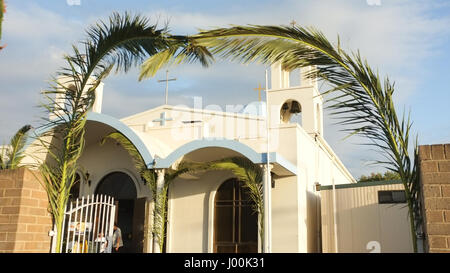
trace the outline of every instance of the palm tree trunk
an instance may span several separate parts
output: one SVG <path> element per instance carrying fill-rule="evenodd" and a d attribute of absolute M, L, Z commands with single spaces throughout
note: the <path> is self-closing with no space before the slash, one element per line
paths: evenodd
<path fill-rule="evenodd" d="M 153 226 L 154 231 L 153 242 L 153 253 L 162 253 L 162 242 L 164 234 L 163 233 L 163 213 L 162 208 L 165 206 L 161 202 L 161 194 L 163 194 L 164 180 L 165 169 L 159 169 L 156 171 L 157 175 L 157 182 L 156 195 L 154 199 L 155 201 L 154 218 L 153 216 L 154 221 Z"/>
<path fill-rule="evenodd" d="M 56 229 L 56 237 L 55 235 L 56 242 L 55 253 L 61 253 L 62 235 L 63 237 L 62 230 L 62 226 L 64 219 L 64 210 L 58 209 L 59 210 L 58 215 L 54 218 Z"/>

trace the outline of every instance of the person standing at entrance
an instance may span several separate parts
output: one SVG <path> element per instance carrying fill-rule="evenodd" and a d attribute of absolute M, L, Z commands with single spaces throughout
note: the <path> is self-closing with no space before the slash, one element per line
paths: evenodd
<path fill-rule="evenodd" d="M 123 245 L 122 234 L 120 229 L 117 225 L 117 223 L 114 223 L 113 243 L 112 248 L 113 253 L 119 253 L 120 251 L 120 247 L 124 246 Z"/>

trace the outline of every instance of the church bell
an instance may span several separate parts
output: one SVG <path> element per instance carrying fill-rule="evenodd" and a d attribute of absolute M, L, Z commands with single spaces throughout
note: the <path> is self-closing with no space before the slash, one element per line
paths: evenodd
<path fill-rule="evenodd" d="M 291 105 L 291 107 L 290 111 L 292 114 L 296 114 L 301 112 L 300 106 L 298 102 L 297 101 L 293 101 Z"/>

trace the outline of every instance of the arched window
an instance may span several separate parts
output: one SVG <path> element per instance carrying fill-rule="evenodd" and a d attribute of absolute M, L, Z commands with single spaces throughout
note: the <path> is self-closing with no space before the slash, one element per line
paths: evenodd
<path fill-rule="evenodd" d="M 298 123 L 298 124 L 302 125 L 302 110 L 301 106 L 299 102 L 295 100 L 287 100 L 282 106 L 280 110 L 280 115 L 281 123 Z"/>
<path fill-rule="evenodd" d="M 224 182 L 219 188 L 215 197 L 214 238 L 214 252 L 219 253 L 256 253 L 258 249 L 258 215 L 254 212 L 252 207 L 254 203 L 251 200 L 242 182 L 235 179 L 231 179 Z"/>

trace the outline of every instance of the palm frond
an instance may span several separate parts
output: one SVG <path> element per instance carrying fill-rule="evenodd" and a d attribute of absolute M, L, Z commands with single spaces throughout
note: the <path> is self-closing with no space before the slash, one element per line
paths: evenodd
<path fill-rule="evenodd" d="M 316 67 L 306 76 L 314 79 L 323 80 L 330 85 L 331 89 L 323 94 L 332 97 L 327 101 L 332 115 L 339 119 L 338 123 L 350 135 L 360 135 L 368 140 L 367 144 L 374 147 L 386 155 L 384 166 L 397 172 L 403 181 L 410 209 L 411 219 L 413 215 L 412 208 L 419 208 L 419 200 L 412 198 L 417 195 L 417 163 L 409 154 L 409 137 L 411 125 L 410 119 L 404 116 L 400 119 L 397 115 L 393 99 L 394 85 L 387 77 L 382 80 L 378 73 L 371 68 L 366 60 L 362 58 L 359 52 L 347 53 L 340 45 L 339 36 L 337 45 L 333 45 L 321 32 L 313 28 L 306 28 L 298 26 L 270 26 L 250 25 L 199 31 L 201 32 L 191 37 L 197 44 L 205 47 L 215 56 L 243 63 L 257 62 L 268 65 L 279 61 L 285 70 L 289 70 L 306 66 Z M 417 227 L 417 221 L 412 226 Z M 415 239 L 413 227 L 413 241 Z"/>
<path fill-rule="evenodd" d="M 26 125 L 21 128 L 16 133 L 11 140 L 10 145 L 10 151 L 7 155 L 8 159 L 7 168 L 12 169 L 14 169 L 18 167 L 21 161 L 24 157 L 23 150 L 25 146 L 28 132 L 32 129 L 31 125 Z"/>
<path fill-rule="evenodd" d="M 204 45 L 198 44 L 196 40 L 186 36 L 170 36 L 170 46 L 164 50 L 163 50 L 147 59 L 141 66 L 141 72 L 140 70 L 139 80 L 155 76 L 156 72 L 165 66 L 172 65 L 176 65 L 184 63 L 200 62 L 203 67 L 208 67 L 214 60 L 213 56 Z"/>
<path fill-rule="evenodd" d="M 0 154 L 0 169 L 14 169 L 18 168 L 22 160 L 25 156 L 24 153 L 24 149 L 28 135 L 28 134 L 32 127 L 29 125 L 25 125 L 17 131 L 15 135 L 11 139 L 9 145 L 4 145 L 6 146 L 1 147 Z"/>
<path fill-rule="evenodd" d="M 341 47 L 339 41 L 337 46 L 332 45 L 322 33 L 312 28 L 273 26 L 251 26 L 245 27 L 238 26 L 230 28 L 201 32 L 194 37 L 204 41 L 213 54 L 218 54 L 225 58 L 237 59 L 242 62 L 257 61 L 268 65 L 279 60 L 287 70 L 308 65 L 316 66 L 316 69 L 306 76 L 313 78 L 325 80 L 333 88 L 324 94 L 338 94 L 328 102 L 331 113 L 341 119 L 339 123 L 351 135 L 360 135 L 369 140 L 367 144 L 373 146 L 386 155 L 385 166 L 399 173 L 404 185 L 408 200 L 413 203 L 410 207 L 418 208 L 418 200 L 410 197 L 417 195 L 417 163 L 409 156 L 408 149 L 409 136 L 411 125 L 410 118 L 398 118 L 393 100 L 394 86 L 387 77 L 383 81 L 378 75 L 361 56 L 359 52 L 348 54 Z M 417 222 L 412 225 L 417 227 Z"/>
<path fill-rule="evenodd" d="M 57 229 L 57 236 L 61 236 L 62 215 L 74 181 L 77 162 L 83 151 L 85 142 L 84 138 L 87 113 L 92 107 L 95 100 L 95 91 L 101 82 L 115 68 L 115 72 L 127 72 L 132 66 L 141 62 L 147 57 L 167 48 L 169 44 L 165 28 L 157 29 L 156 25 L 150 24 L 148 19 L 139 15 L 133 16 L 128 13 L 123 14 L 113 13 L 107 22 L 101 21 L 88 29 L 86 39 L 81 43 L 81 47 L 73 46 L 71 55 L 65 56 L 66 66 L 60 69 L 49 83 L 49 88 L 41 92 L 46 101 L 42 107 L 47 116 L 42 119 L 43 123 L 37 130 L 46 132 L 39 137 L 38 142 L 48 151 L 46 160 L 41 167 L 45 187 L 46 187 Z M 140 175 L 154 184 L 152 176 L 146 169 Z M 57 238 L 57 245 L 61 240 Z M 59 250 L 59 244 L 55 249 Z"/>

